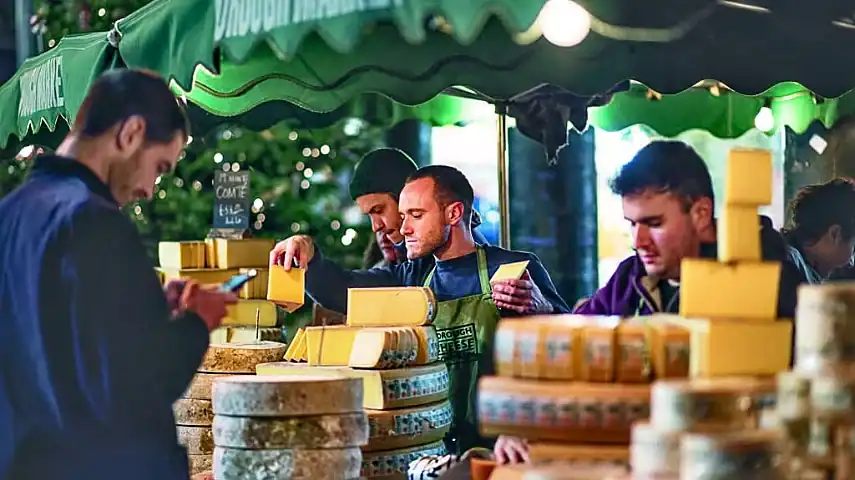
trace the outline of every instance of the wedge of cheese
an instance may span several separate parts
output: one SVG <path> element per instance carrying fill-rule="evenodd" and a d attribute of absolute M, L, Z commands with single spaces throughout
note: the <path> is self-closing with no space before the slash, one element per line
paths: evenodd
<path fill-rule="evenodd" d="M 418 341 L 418 345 L 416 357 L 409 365 L 424 365 L 436 362 L 438 360 L 439 350 L 438 340 L 435 328 L 431 325 L 412 327 Z"/>
<path fill-rule="evenodd" d="M 294 312 L 304 304 L 305 294 L 305 270 L 297 268 L 293 268 L 287 271 L 282 266 L 274 265 L 270 265 L 268 272 L 267 299 L 277 304 L 289 312 Z"/>
<path fill-rule="evenodd" d="M 516 280 L 520 279 L 524 274 L 529 263 L 529 261 L 525 261 L 517 262 L 501 265 L 496 271 L 490 279 L 490 283 L 510 279 Z"/>
<path fill-rule="evenodd" d="M 353 345 L 348 363 L 349 366 L 357 368 L 389 368 L 399 362 L 399 353 L 396 347 L 399 339 L 396 339 L 396 332 L 389 330 L 368 328 L 358 331 L 355 336 Z"/>
<path fill-rule="evenodd" d="M 743 205 L 755 207 L 772 204 L 773 176 L 773 165 L 771 152 L 767 150 L 751 149 L 732 149 L 729 154 L 726 171 L 724 201 L 725 205 Z"/>
<path fill-rule="evenodd" d="M 351 326 L 420 326 L 428 324 L 433 320 L 436 310 L 436 300 L 430 288 L 414 287 L 397 287 L 395 288 L 352 288 L 348 290 L 347 324 Z"/>
<path fill-rule="evenodd" d="M 718 258 L 720 262 L 760 262 L 762 258 L 761 253 L 760 228 L 758 210 L 756 206 L 729 205 L 724 207 L 722 215 L 718 223 Z"/>
<path fill-rule="evenodd" d="M 681 268 L 680 303 L 679 308 L 681 316 L 688 318 L 702 318 L 744 320 L 751 320 L 757 322 L 775 322 L 779 292 L 779 281 L 782 265 L 777 262 L 746 262 L 727 264 L 705 259 L 687 258 L 682 261 Z"/>

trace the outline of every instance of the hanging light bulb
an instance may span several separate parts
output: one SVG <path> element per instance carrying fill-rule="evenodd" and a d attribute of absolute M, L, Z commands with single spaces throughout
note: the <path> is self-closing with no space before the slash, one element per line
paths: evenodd
<path fill-rule="evenodd" d="M 562 47 L 571 47 L 579 44 L 587 37 L 591 28 L 591 16 L 583 7 L 571 0 L 548 0 L 538 15 L 537 22 L 544 37 L 552 44 Z"/>
<path fill-rule="evenodd" d="M 763 132 L 769 132 L 775 127 L 775 119 L 771 107 L 771 103 L 768 99 L 764 102 L 764 106 L 759 111 L 754 120 L 755 128 Z"/>

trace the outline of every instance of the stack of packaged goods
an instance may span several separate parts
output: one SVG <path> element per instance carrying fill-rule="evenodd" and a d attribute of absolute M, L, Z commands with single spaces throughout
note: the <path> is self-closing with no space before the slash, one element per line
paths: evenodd
<path fill-rule="evenodd" d="M 212 467 L 211 456 L 214 451 L 214 438 L 212 432 L 212 423 L 214 416 L 212 405 L 212 385 L 214 381 L 229 375 L 253 375 L 256 365 L 281 359 L 286 349 L 284 344 L 276 342 L 258 342 L 243 344 L 212 344 L 206 353 L 198 372 L 181 398 L 173 406 L 178 432 L 179 441 L 188 451 L 191 474 L 210 471 Z"/>
<path fill-rule="evenodd" d="M 776 319 L 780 263 L 762 262 L 757 207 L 771 202 L 771 158 L 767 151 L 733 150 L 729 159 L 723 216 L 718 225 L 718 260 L 687 259 L 682 261 L 680 289 L 680 316 L 657 316 L 649 321 L 682 326 L 690 331 L 690 380 L 681 382 L 657 381 L 652 388 L 650 423 L 639 422 L 632 428 L 632 475 L 681 478 L 786 478 L 789 473 L 785 436 L 769 419 L 768 413 L 775 408 L 775 373 L 788 368 L 792 349 L 792 321 Z"/>
<path fill-rule="evenodd" d="M 689 336 L 687 330 L 664 323 L 646 324 L 638 320 L 622 320 L 617 317 L 593 317 L 566 315 L 507 319 L 500 321 L 495 338 L 496 376 L 482 378 L 479 384 L 478 411 L 481 432 L 486 436 L 511 435 L 529 440 L 529 455 L 534 464 L 551 461 L 570 461 L 577 465 L 597 462 L 626 468 L 629 461 L 630 430 L 632 423 L 649 418 L 650 378 L 686 378 L 689 366 Z"/>
<path fill-rule="evenodd" d="M 855 285 L 848 283 L 808 285 L 800 287 L 796 318 L 796 355 L 793 371 L 781 373 L 778 377 L 778 419 L 790 442 L 791 452 L 794 457 L 793 474 L 806 478 L 831 478 L 842 479 L 855 478 L 855 459 L 853 455 L 853 442 L 855 438 Z"/>
<path fill-rule="evenodd" d="M 158 272 L 162 283 L 177 279 L 191 279 L 203 284 L 220 284 L 241 273 L 245 273 L 249 270 L 256 270 L 257 276 L 244 285 L 238 293 L 240 299 L 238 304 L 229 307 L 227 316 L 223 321 L 223 326 L 211 333 L 211 343 L 240 343 L 261 340 L 282 341 L 282 331 L 277 326 L 278 315 L 275 303 L 267 300 L 268 286 L 268 267 L 269 253 L 273 246 L 273 241 L 268 239 L 217 239 L 200 241 L 160 242 L 158 246 L 160 265 Z"/>
<path fill-rule="evenodd" d="M 365 445 L 368 437 L 368 421 L 362 409 L 363 390 L 358 378 L 308 376 L 264 377 L 254 376 L 234 376 L 217 379 L 213 387 L 213 437 L 214 445 L 213 471 L 215 480 L 233 480 L 287 478 L 297 478 L 326 480 L 359 478 L 362 461 L 360 446 Z"/>
<path fill-rule="evenodd" d="M 443 438 L 450 429 L 452 412 L 448 397 L 449 380 L 446 365 L 438 361 L 438 344 L 435 330 L 430 324 L 434 314 L 436 301 L 428 288 L 407 287 L 402 288 L 351 289 L 348 293 L 348 310 L 347 325 L 309 327 L 299 330 L 285 355 L 286 361 L 259 365 L 256 370 L 259 376 L 278 375 L 307 375 L 361 379 L 363 391 L 362 406 L 367 417 L 370 432 L 367 444 L 363 445 L 361 478 L 405 479 L 409 462 L 424 456 L 446 454 Z"/>

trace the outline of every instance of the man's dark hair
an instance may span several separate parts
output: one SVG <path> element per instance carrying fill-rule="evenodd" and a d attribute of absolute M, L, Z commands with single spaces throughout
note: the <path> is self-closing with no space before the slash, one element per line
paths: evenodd
<path fill-rule="evenodd" d="M 401 150 L 393 148 L 378 148 L 368 153 L 356 164 L 349 187 L 350 193 L 353 200 L 361 196 L 374 193 L 386 193 L 390 195 L 397 201 L 406 180 L 418 167 L 411 157 Z"/>
<path fill-rule="evenodd" d="M 183 108 L 163 80 L 155 74 L 147 71 L 130 69 L 114 69 L 104 73 L 92 85 L 77 114 L 71 131 L 85 138 L 92 138 L 102 135 L 118 124 L 122 123 L 133 116 L 140 116 L 146 123 L 145 138 L 146 142 L 163 144 L 171 142 L 179 131 L 186 138 L 189 134 L 188 120 Z"/>
<path fill-rule="evenodd" d="M 790 203 L 790 212 L 788 225 L 784 232 L 786 237 L 792 242 L 800 245 L 813 243 L 818 240 L 834 225 L 839 225 L 844 239 L 848 240 L 855 236 L 855 181 L 847 178 L 836 178 L 822 184 L 807 186 L 799 190 L 795 197 Z"/>
<path fill-rule="evenodd" d="M 707 197 L 714 201 L 714 195 L 710 173 L 703 159 L 687 144 L 677 141 L 654 141 L 643 148 L 627 163 L 623 166 L 615 177 L 610 182 L 611 191 L 620 196 L 636 195 L 648 191 L 659 193 L 672 193 L 682 200 L 687 211 L 698 198 Z"/>
<path fill-rule="evenodd" d="M 473 210 L 474 196 L 473 188 L 463 173 L 453 167 L 445 165 L 431 165 L 419 169 L 411 175 L 409 177 L 406 182 L 408 184 L 418 179 L 427 178 L 433 179 L 435 186 L 436 199 L 439 204 L 444 207 L 455 202 L 459 202 L 463 203 L 464 209 L 464 219 L 470 219 Z"/>

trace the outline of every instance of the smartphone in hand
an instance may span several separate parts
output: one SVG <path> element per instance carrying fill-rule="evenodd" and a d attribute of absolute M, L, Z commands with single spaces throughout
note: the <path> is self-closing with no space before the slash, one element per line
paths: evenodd
<path fill-rule="evenodd" d="M 257 269 L 250 269 L 248 272 L 236 275 L 231 278 L 220 286 L 219 290 L 223 292 L 228 292 L 235 293 L 241 289 L 245 284 L 258 275 Z"/>

